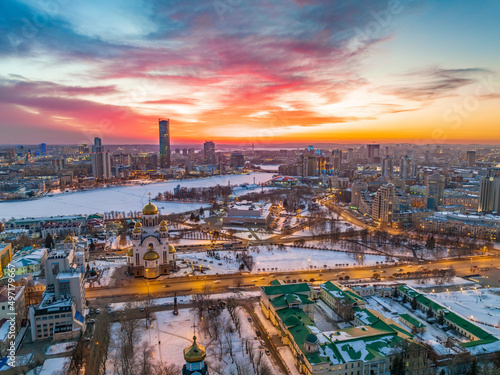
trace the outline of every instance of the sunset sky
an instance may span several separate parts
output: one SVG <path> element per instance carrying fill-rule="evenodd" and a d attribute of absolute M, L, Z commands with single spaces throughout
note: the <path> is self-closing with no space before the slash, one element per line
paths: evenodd
<path fill-rule="evenodd" d="M 211 140 L 221 143 L 351 142 L 474 143 L 498 143 L 500 139 L 500 0 L 469 1 L 371 0 L 185 0 L 181 1 L 101 0 L 10 0 L 0 2 L 0 143 L 91 143 L 94 136 L 101 136 L 105 144 L 158 143 L 158 117 L 170 118 L 173 144 Z"/>

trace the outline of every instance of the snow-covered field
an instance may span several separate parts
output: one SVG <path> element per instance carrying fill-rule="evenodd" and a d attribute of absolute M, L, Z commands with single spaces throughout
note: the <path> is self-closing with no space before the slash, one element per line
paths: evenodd
<path fill-rule="evenodd" d="M 342 267 L 346 264 L 353 266 L 357 263 L 352 254 L 338 251 L 318 250 L 290 247 L 285 247 L 285 250 L 278 250 L 276 246 L 257 246 L 247 253 L 253 256 L 255 265 L 252 271 L 254 273 L 273 271 L 285 271 L 304 270 L 311 266 L 320 269 L 325 265 L 329 268 Z M 206 253 L 179 253 L 178 258 L 184 259 L 193 262 L 198 262 L 196 265 L 210 266 L 210 270 L 205 271 L 205 274 L 221 274 L 234 273 L 238 272 L 241 263 L 233 252 L 226 251 L 222 251 L 218 253 L 221 257 L 220 261 L 206 255 Z M 363 262 L 363 266 L 376 265 L 376 262 L 385 262 L 385 256 L 373 255 L 366 255 Z M 182 271 L 177 274 L 180 276 L 184 275 L 186 271 L 191 273 L 191 268 L 183 268 L 184 266 L 179 263 Z"/>
<path fill-rule="evenodd" d="M 148 202 L 148 192 L 155 196 L 160 192 L 171 191 L 178 185 L 182 187 L 206 187 L 218 185 L 239 185 L 245 183 L 257 183 L 268 181 L 271 177 L 269 173 L 251 173 L 247 175 L 232 175 L 216 176 L 202 179 L 186 180 L 173 180 L 166 182 L 132 186 L 116 187 L 79 192 L 57 194 L 51 197 L 47 196 L 41 199 L 28 201 L 0 202 L 0 219 L 49 216 L 100 213 L 114 211 L 138 211 Z M 183 212 L 200 208 L 200 203 L 192 203 L 162 202 L 157 204 L 164 214 Z"/>

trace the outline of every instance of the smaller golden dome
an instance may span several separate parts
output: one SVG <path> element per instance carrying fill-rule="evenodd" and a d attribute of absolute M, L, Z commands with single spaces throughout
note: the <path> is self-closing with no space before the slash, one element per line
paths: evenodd
<path fill-rule="evenodd" d="M 164 220 L 163 219 L 160 223 L 160 226 L 167 226 L 167 222 Z"/>
<path fill-rule="evenodd" d="M 150 251 L 146 252 L 143 258 L 144 260 L 149 261 L 155 260 L 159 259 L 159 254 L 152 250 L 148 250 Z"/>
<path fill-rule="evenodd" d="M 175 253 L 176 253 L 176 250 L 174 246 L 173 245 L 169 245 L 169 252 L 170 254 Z"/>
<path fill-rule="evenodd" d="M 72 243 L 74 242 L 74 238 L 70 235 L 69 235 L 64 239 L 64 243 Z"/>
<path fill-rule="evenodd" d="M 160 229 L 161 232 L 168 232 L 168 228 L 165 226 L 161 226 Z"/>
<path fill-rule="evenodd" d="M 137 228 L 134 228 L 133 233 L 141 233 L 141 229 L 139 227 L 135 227 Z"/>
<path fill-rule="evenodd" d="M 194 336 L 193 339 L 193 344 L 190 346 L 184 349 L 184 357 L 186 361 L 187 362 L 191 363 L 195 363 L 203 361 L 205 359 L 206 355 L 205 347 L 197 344 L 196 340 L 196 336 Z"/>
<path fill-rule="evenodd" d="M 140 221 L 136 221 L 135 223 L 135 227 L 138 228 L 138 227 L 142 227 L 142 223 Z"/>

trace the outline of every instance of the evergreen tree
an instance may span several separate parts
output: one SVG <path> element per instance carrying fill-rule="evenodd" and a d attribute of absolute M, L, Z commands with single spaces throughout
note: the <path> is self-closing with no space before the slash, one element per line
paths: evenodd
<path fill-rule="evenodd" d="M 469 370 L 467 373 L 467 375 L 479 375 L 479 370 L 478 366 L 477 359 L 474 357 L 473 361 L 470 366 Z"/>
<path fill-rule="evenodd" d="M 435 248 L 435 244 L 436 242 L 434 236 L 430 235 L 432 236 L 429 236 L 426 242 L 426 248 L 430 250 L 433 250 Z"/>
<path fill-rule="evenodd" d="M 439 374 L 440 375 L 446 375 L 446 371 L 443 369 L 442 369 Z"/>
<path fill-rule="evenodd" d="M 405 365 L 403 356 L 400 354 L 395 357 L 395 358 L 392 364 L 390 375 L 405 375 L 406 370 L 405 369 Z"/>
<path fill-rule="evenodd" d="M 45 240 L 45 244 L 44 244 L 46 248 L 52 249 L 54 244 L 54 242 L 53 238 L 50 233 L 46 236 Z"/>
<path fill-rule="evenodd" d="M 414 299 L 411 302 L 411 306 L 413 310 L 417 310 L 417 302 L 416 298 L 412 298 Z"/>

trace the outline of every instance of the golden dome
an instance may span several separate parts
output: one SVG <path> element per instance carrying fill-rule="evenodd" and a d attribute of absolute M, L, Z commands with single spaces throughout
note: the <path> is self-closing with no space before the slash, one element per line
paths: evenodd
<path fill-rule="evenodd" d="M 134 228 L 133 233 L 141 233 L 141 229 L 139 227 L 135 227 L 137 228 Z"/>
<path fill-rule="evenodd" d="M 167 231 L 168 233 L 168 228 L 165 226 L 161 226 L 160 229 L 161 232 L 163 232 Z"/>
<path fill-rule="evenodd" d="M 74 242 L 74 238 L 70 235 L 69 235 L 64 239 L 64 243 L 72 243 Z"/>
<path fill-rule="evenodd" d="M 163 219 L 160 223 L 160 226 L 167 226 L 167 222 L 164 220 Z"/>
<path fill-rule="evenodd" d="M 142 211 L 143 214 L 145 215 L 149 215 L 158 214 L 158 207 L 150 202 L 149 203 L 145 205 Z"/>
<path fill-rule="evenodd" d="M 143 258 L 144 260 L 149 261 L 155 260 L 159 259 L 159 254 L 152 250 L 150 250 L 146 252 Z"/>
<path fill-rule="evenodd" d="M 127 253 L 127 256 L 132 257 L 133 255 L 133 248 L 130 248 Z"/>
<path fill-rule="evenodd" d="M 186 361 L 187 362 L 191 363 L 195 363 L 203 361 L 205 359 L 206 355 L 205 347 L 197 344 L 196 339 L 196 335 L 195 337 L 194 335 L 193 340 L 194 341 L 192 345 L 184 349 L 184 357 Z"/>
<path fill-rule="evenodd" d="M 136 221 L 135 223 L 135 227 L 138 228 L 138 227 L 142 227 L 142 223 L 140 221 Z"/>
<path fill-rule="evenodd" d="M 170 254 L 175 253 L 176 253 L 176 250 L 174 246 L 173 245 L 169 245 L 169 252 Z"/>

